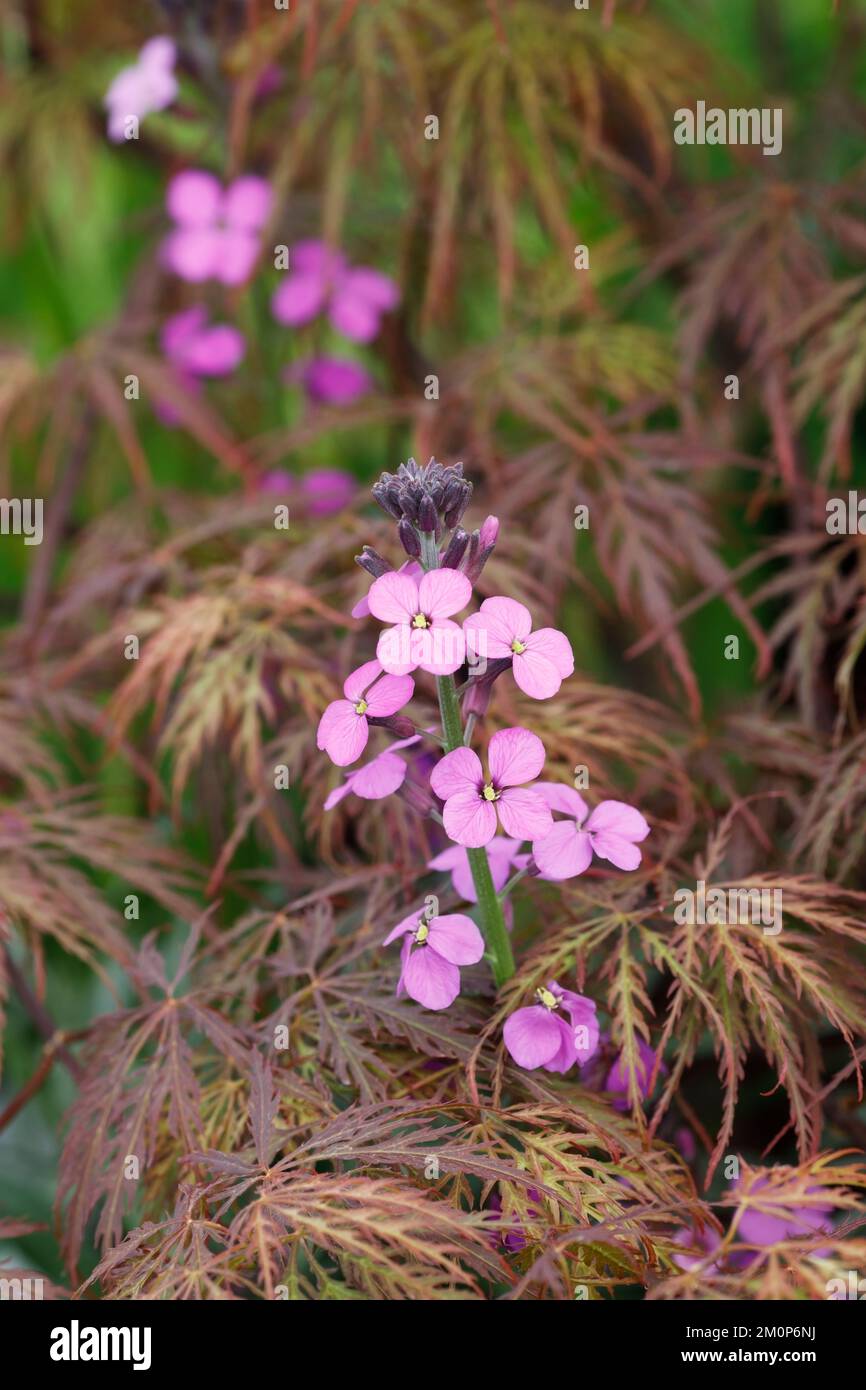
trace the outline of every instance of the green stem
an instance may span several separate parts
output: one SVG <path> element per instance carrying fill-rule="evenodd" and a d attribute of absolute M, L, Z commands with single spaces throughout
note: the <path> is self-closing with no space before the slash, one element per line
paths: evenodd
<path fill-rule="evenodd" d="M 487 947 L 495 984 L 499 987 L 514 974 L 515 966 L 501 904 L 493 882 L 486 849 L 467 847 L 467 856 L 477 896 L 481 928 Z M 453 675 L 436 677 L 443 737 L 448 752 L 464 746 L 464 734 L 460 707 Z M 422 535 L 422 564 L 426 570 L 438 566 L 438 552 L 434 536 Z"/>

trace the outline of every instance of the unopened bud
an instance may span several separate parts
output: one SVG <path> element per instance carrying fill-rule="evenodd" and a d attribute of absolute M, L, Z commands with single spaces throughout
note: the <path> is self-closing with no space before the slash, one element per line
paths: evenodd
<path fill-rule="evenodd" d="M 357 564 L 374 578 L 378 578 L 382 575 L 391 571 L 392 567 L 376 550 L 366 544 L 363 548 L 362 554 L 354 557 Z"/>
<path fill-rule="evenodd" d="M 420 530 L 427 534 L 436 534 L 438 523 L 437 511 L 430 496 L 425 496 L 421 502 L 418 515 L 418 525 Z"/>
<path fill-rule="evenodd" d="M 458 527 L 454 532 L 444 553 L 441 560 L 441 567 L 459 569 L 461 561 L 469 543 L 469 534 Z"/>
<path fill-rule="evenodd" d="M 410 521 L 403 519 L 398 524 L 399 539 L 406 553 L 413 558 L 420 558 L 421 552 L 421 545 L 418 533 Z"/>

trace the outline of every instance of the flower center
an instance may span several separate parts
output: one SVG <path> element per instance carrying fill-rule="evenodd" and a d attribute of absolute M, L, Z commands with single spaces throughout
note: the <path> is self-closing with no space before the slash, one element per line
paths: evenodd
<path fill-rule="evenodd" d="M 558 1000 L 550 991 L 543 987 L 536 989 L 536 995 L 540 1004 L 548 1010 L 551 1011 L 558 1007 Z"/>
<path fill-rule="evenodd" d="M 429 936 L 429 926 L 425 921 L 419 924 L 415 936 L 415 943 L 422 946 L 426 944 Z"/>
<path fill-rule="evenodd" d="M 500 793 L 495 789 L 491 782 L 482 787 L 481 797 L 487 801 L 494 801 L 499 798 Z"/>
<path fill-rule="evenodd" d="M 412 626 L 417 629 L 424 629 L 428 628 L 429 624 L 428 618 L 422 613 L 417 613 L 412 620 Z"/>
<path fill-rule="evenodd" d="M 361 698 L 354 707 L 355 711 L 359 715 L 364 715 L 368 709 L 368 705 L 365 699 Z"/>
<path fill-rule="evenodd" d="M 525 652 L 526 648 L 525 644 L 519 639 L 515 638 L 511 645 L 511 649 L 514 654 L 522 654 Z"/>

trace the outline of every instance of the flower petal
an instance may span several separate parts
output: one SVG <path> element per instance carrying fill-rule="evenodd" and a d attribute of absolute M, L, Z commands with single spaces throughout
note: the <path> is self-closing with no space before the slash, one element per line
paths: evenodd
<path fill-rule="evenodd" d="M 382 667 L 380 662 L 374 659 L 361 665 L 357 668 L 346 678 L 343 687 L 345 698 L 353 703 L 358 703 L 364 693 L 382 674 Z"/>
<path fill-rule="evenodd" d="M 636 808 L 617 800 L 604 800 L 594 809 L 585 827 L 590 833 L 611 833 L 627 840 L 639 842 L 646 838 L 650 832 L 650 826 L 644 817 Z"/>
<path fill-rule="evenodd" d="M 548 699 L 555 695 L 561 687 L 562 679 L 553 663 L 541 654 L 528 650 L 524 653 L 514 653 L 512 667 L 515 680 L 520 689 L 532 699 Z"/>
<path fill-rule="evenodd" d="M 516 1010 L 504 1023 L 503 1036 L 506 1048 L 515 1062 L 526 1069 L 534 1069 L 544 1065 L 559 1053 L 562 1041 L 559 1023 L 554 1014 L 541 1005 L 534 1005 Z"/>
<path fill-rule="evenodd" d="M 162 245 L 161 253 L 164 263 L 179 277 L 191 283 L 201 283 L 214 277 L 221 257 L 223 236 L 221 232 L 210 227 L 192 228 L 180 227 L 166 238 Z"/>
<path fill-rule="evenodd" d="M 371 613 L 382 621 L 396 624 L 411 623 L 412 618 L 420 612 L 418 585 L 413 577 L 405 573 L 391 571 L 375 579 L 369 590 L 368 599 Z"/>
<path fill-rule="evenodd" d="M 484 940 L 475 922 L 464 914 L 449 914 L 430 918 L 428 942 L 431 949 L 448 961 L 456 965 L 474 965 L 482 959 L 484 952 Z"/>
<path fill-rule="evenodd" d="M 368 710 L 368 717 L 387 717 L 397 712 L 412 698 L 414 691 L 414 680 L 408 675 L 383 674 L 370 689 L 367 696 Z"/>
<path fill-rule="evenodd" d="M 444 827 L 450 838 L 458 843 L 471 847 L 481 847 L 490 841 L 496 833 L 496 813 L 492 802 L 483 800 L 476 791 L 463 791 L 449 797 L 443 808 Z"/>
<path fill-rule="evenodd" d="M 588 868 L 592 860 L 592 847 L 589 835 L 578 829 L 575 822 L 563 821 L 555 824 L 548 834 L 533 843 L 533 856 L 542 876 L 546 879 L 557 881 L 580 875 Z"/>
<path fill-rule="evenodd" d="M 353 773 L 351 790 L 363 799 L 381 799 L 397 791 L 404 781 L 408 769 L 404 760 L 389 750 L 387 750 Z"/>
<path fill-rule="evenodd" d="M 543 657 L 553 664 L 562 680 L 573 674 L 575 664 L 573 652 L 569 639 L 559 630 L 547 627 L 533 631 L 525 640 L 526 649 Z"/>
<path fill-rule="evenodd" d="M 445 959 L 428 946 L 412 950 L 405 964 L 402 977 L 405 989 L 409 996 L 427 1008 L 433 1010 L 440 1010 L 448 1007 L 460 992 L 460 975 L 458 967 Z"/>
<path fill-rule="evenodd" d="M 415 665 L 428 672 L 437 675 L 451 674 L 461 666 L 465 658 L 465 640 L 461 626 L 448 619 L 439 618 L 427 629 L 411 628 L 410 652 Z"/>
<path fill-rule="evenodd" d="M 251 275 L 260 251 L 260 243 L 257 236 L 241 229 L 230 229 L 222 232 L 219 259 L 214 274 L 223 285 L 236 286 L 244 283 Z"/>
<path fill-rule="evenodd" d="M 460 747 L 446 754 L 436 765 L 431 773 L 430 784 L 436 795 L 445 800 L 459 792 L 471 791 L 477 794 L 483 780 L 483 770 L 480 760 L 475 752 L 467 747 Z"/>
<path fill-rule="evenodd" d="M 271 299 L 271 312 L 277 322 L 290 326 L 298 326 L 308 323 L 320 313 L 325 302 L 327 291 L 327 282 L 320 273 L 297 272 L 286 276 Z"/>
<path fill-rule="evenodd" d="M 544 765 L 545 751 L 541 738 L 520 726 L 498 731 L 490 740 L 488 751 L 488 760 L 491 775 L 497 787 L 517 786 L 530 781 L 536 777 Z"/>
<path fill-rule="evenodd" d="M 484 600 L 481 606 L 480 613 L 491 633 L 506 645 L 510 655 L 511 645 L 515 638 L 525 641 L 531 631 L 532 621 L 530 612 L 524 605 L 513 599 L 503 596 L 496 596 Z"/>
<path fill-rule="evenodd" d="M 186 170 L 175 175 L 169 182 L 166 192 L 166 208 L 173 220 L 182 226 L 193 228 L 213 227 L 222 210 L 223 190 L 218 178 L 206 171 L 200 170 Z"/>
<path fill-rule="evenodd" d="M 408 933 L 413 933 L 417 930 L 421 917 L 421 910 L 419 909 L 400 920 L 391 930 L 382 943 L 383 947 L 391 944 L 395 939 Z"/>
<path fill-rule="evenodd" d="M 563 783 L 539 782 L 534 785 L 534 790 L 541 796 L 552 811 L 557 811 L 574 819 L 580 824 L 585 820 L 589 810 L 583 799 L 575 789 Z"/>
<path fill-rule="evenodd" d="M 357 714 L 353 706 L 348 701 L 337 701 L 327 708 L 320 722 L 318 734 L 318 746 L 326 751 L 333 762 L 338 766 L 347 766 L 358 758 L 366 746 L 369 736 L 369 728 L 366 718 Z"/>
<path fill-rule="evenodd" d="M 472 585 L 466 575 L 459 571 L 449 568 L 440 568 L 425 573 L 420 580 L 419 589 L 420 611 L 432 620 L 450 618 L 467 606 L 472 594 Z"/>
<path fill-rule="evenodd" d="M 613 833 L 611 832 L 588 834 L 594 852 L 599 858 L 606 859 L 620 869 L 634 872 L 641 864 L 641 851 L 633 842 Z"/>
<path fill-rule="evenodd" d="M 412 629 L 404 622 L 393 627 L 382 629 L 377 644 L 377 658 L 387 672 L 397 676 L 403 676 L 416 669 L 418 663 L 413 650 L 412 637 Z"/>
<path fill-rule="evenodd" d="M 552 829 L 554 824 L 550 810 L 532 788 L 515 787 L 504 790 L 496 804 L 501 824 L 506 833 L 521 840 L 533 840 L 544 836 Z"/>
<path fill-rule="evenodd" d="M 469 639 L 471 651 L 482 657 L 489 659 L 498 659 L 511 658 L 513 654 L 511 647 L 491 626 L 483 613 L 479 612 L 466 618 L 463 623 L 464 633 L 470 632 L 474 635 Z"/>
<path fill-rule="evenodd" d="M 231 183 L 225 194 L 223 213 L 225 219 L 232 227 L 252 231 L 259 231 L 266 223 L 272 204 L 272 190 L 267 180 L 254 175 L 247 175 L 238 178 Z"/>

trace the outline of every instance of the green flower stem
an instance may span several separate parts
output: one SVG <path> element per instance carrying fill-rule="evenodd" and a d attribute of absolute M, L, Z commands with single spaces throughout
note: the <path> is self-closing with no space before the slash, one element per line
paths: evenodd
<path fill-rule="evenodd" d="M 481 928 L 497 989 L 514 974 L 515 966 L 501 904 L 493 884 L 486 848 L 467 848 L 468 860 L 477 896 Z M 464 745 L 464 733 L 460 708 L 453 675 L 436 677 L 442 728 L 446 750 L 450 752 Z M 438 566 L 438 552 L 434 536 L 422 535 L 422 565 L 427 570 Z"/>

